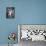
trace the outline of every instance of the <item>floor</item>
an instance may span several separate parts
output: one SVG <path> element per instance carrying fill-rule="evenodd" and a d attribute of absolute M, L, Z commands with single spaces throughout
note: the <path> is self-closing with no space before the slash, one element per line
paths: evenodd
<path fill-rule="evenodd" d="M 32 42 L 31 40 L 26 41 L 22 40 L 21 39 L 20 46 L 46 46 L 46 42 L 44 41 L 36 41 Z"/>
<path fill-rule="evenodd" d="M 46 46 L 46 42 L 44 41 L 36 41 L 32 42 L 31 40 L 25 41 L 26 40 L 21 40 L 19 44 L 15 44 L 14 46 Z M 9 46 L 7 44 L 3 44 L 1 45 L 0 43 L 0 46 Z M 11 46 L 11 45 L 10 44 L 10 46 Z"/>
<path fill-rule="evenodd" d="M 0 46 L 8 46 L 8 44 L 0 44 Z M 16 45 L 9 45 L 12 46 L 18 46 L 18 44 L 14 44 Z"/>

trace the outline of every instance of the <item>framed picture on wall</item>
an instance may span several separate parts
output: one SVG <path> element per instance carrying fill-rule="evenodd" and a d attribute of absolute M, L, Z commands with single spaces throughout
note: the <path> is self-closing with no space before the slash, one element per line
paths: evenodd
<path fill-rule="evenodd" d="M 7 7 L 6 10 L 6 18 L 15 18 L 15 7 Z"/>

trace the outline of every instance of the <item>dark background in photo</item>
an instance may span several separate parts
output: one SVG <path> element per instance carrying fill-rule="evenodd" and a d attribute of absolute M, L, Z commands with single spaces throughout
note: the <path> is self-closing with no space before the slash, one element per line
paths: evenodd
<path fill-rule="evenodd" d="M 15 18 L 15 7 L 7 7 L 6 10 L 6 18 Z"/>

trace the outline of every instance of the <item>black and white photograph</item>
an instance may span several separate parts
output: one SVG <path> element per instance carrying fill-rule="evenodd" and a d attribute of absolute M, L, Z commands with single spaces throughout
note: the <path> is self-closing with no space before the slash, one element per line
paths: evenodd
<path fill-rule="evenodd" d="M 34 46 L 35 43 L 35 46 L 38 45 L 40 46 L 41 45 L 42 46 L 44 42 L 45 44 L 46 42 L 46 25 L 37 25 L 25 24 L 22 24 L 18 25 L 18 31 L 19 35 L 18 36 L 20 44 L 20 46 Z M 41 43 L 42 44 L 40 44 L 40 43 Z"/>

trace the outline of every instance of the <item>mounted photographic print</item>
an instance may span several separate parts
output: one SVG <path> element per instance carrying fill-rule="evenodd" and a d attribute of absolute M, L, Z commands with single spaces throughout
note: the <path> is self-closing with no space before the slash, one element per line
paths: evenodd
<path fill-rule="evenodd" d="M 19 39 L 21 40 L 25 40 L 38 41 L 46 41 L 46 25 L 37 25 L 25 24 L 21 24 L 17 26 L 19 27 L 18 28 L 19 32 L 17 32 L 21 34 L 20 35 Z"/>
<path fill-rule="evenodd" d="M 7 7 L 6 10 L 6 18 L 15 18 L 15 7 Z"/>

